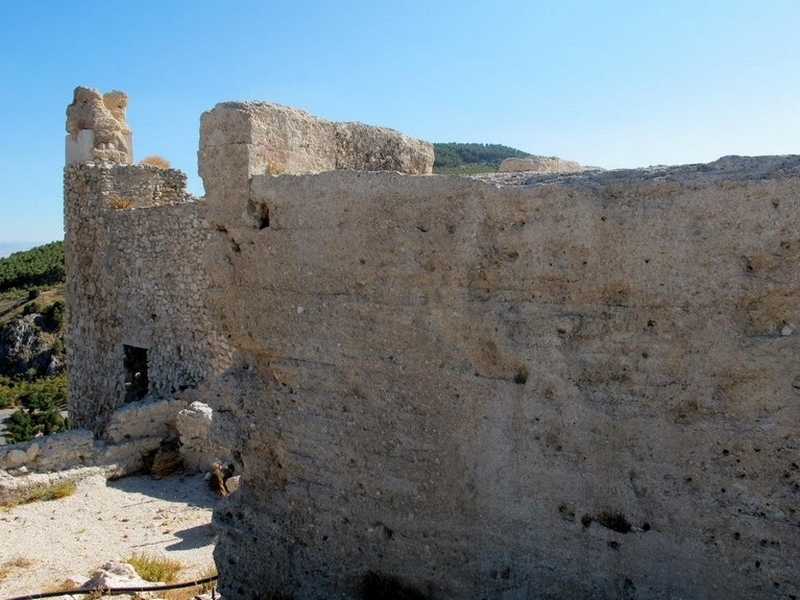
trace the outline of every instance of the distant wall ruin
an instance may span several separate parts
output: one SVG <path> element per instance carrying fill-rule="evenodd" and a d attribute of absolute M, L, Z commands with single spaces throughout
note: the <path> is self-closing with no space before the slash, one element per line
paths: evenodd
<path fill-rule="evenodd" d="M 213 406 L 215 436 L 238 460 L 244 484 L 215 511 L 220 540 L 215 553 L 224 597 L 357 598 L 387 587 L 428 598 L 776 598 L 800 594 L 798 529 L 800 374 L 797 363 L 800 317 L 800 157 L 729 158 L 710 165 L 557 176 L 511 174 L 483 182 L 468 178 L 351 171 L 272 176 L 263 108 L 239 103 L 232 121 L 225 105 L 202 118 L 200 157 L 206 200 L 118 211 L 107 206 L 129 176 L 123 167 L 83 166 L 66 170 L 67 244 L 71 316 L 70 399 L 86 425 L 100 430 L 108 407 L 124 398 L 123 344 L 149 346 L 148 374 L 154 392 L 167 394 L 187 383 Z"/>

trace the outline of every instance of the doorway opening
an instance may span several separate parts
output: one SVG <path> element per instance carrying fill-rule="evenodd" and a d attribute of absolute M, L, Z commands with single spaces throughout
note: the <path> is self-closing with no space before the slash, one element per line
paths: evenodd
<path fill-rule="evenodd" d="M 149 382 L 147 369 L 148 349 L 129 345 L 123 345 L 123 356 L 125 376 L 124 383 L 125 394 L 124 401 L 126 403 L 134 402 L 142 399 L 147 395 L 149 387 Z"/>

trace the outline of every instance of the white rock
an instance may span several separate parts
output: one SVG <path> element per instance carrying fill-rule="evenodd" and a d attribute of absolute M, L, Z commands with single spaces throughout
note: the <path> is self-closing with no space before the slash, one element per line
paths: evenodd
<path fill-rule="evenodd" d="M 533 156 L 534 157 L 514 158 L 508 158 L 502 161 L 498 170 L 500 172 L 528 172 L 551 173 L 570 173 L 581 172 L 582 168 L 577 162 L 565 160 L 555 157 Z"/>

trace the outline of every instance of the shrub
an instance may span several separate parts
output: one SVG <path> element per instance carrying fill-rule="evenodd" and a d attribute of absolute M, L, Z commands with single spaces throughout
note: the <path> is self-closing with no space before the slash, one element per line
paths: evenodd
<path fill-rule="evenodd" d="M 39 435 L 47 435 L 66 430 L 66 424 L 58 408 L 49 395 L 41 389 L 36 389 L 32 392 L 25 393 L 18 397 L 24 408 L 19 409 L 10 415 L 6 421 L 6 431 L 5 435 L 7 443 L 13 444 L 28 441 Z"/>
<path fill-rule="evenodd" d="M 58 300 L 45 308 L 41 313 L 44 318 L 44 325 L 46 330 L 55 333 L 60 332 L 64 327 L 66 316 L 66 311 L 65 302 L 62 300 Z"/>
<path fill-rule="evenodd" d="M 6 429 L 5 436 L 7 443 L 12 444 L 23 442 L 34 438 L 36 434 L 32 419 L 29 413 L 22 409 L 18 409 L 6 419 Z"/>
<path fill-rule="evenodd" d="M 32 300 L 23 307 L 22 315 L 37 314 L 41 314 L 42 309 L 38 302 Z"/>
<path fill-rule="evenodd" d="M 139 164 L 144 165 L 148 165 L 163 169 L 171 168 L 170 162 L 160 156 L 156 155 L 147 156 L 140 160 Z"/>

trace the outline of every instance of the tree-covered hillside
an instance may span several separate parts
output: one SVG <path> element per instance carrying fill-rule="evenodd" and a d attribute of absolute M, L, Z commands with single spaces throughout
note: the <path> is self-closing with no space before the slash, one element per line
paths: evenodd
<path fill-rule="evenodd" d="M 36 247 L 27 251 L 13 253 L 8 258 L 0 258 L 0 293 L 6 292 L 13 289 L 28 289 L 33 287 L 52 286 L 63 282 L 65 277 L 64 266 L 64 250 L 62 241 L 58 241 Z"/>
<path fill-rule="evenodd" d="M 6 422 L 6 440 L 10 443 L 24 441 L 38 434 L 49 434 L 64 429 L 65 424 L 58 410 L 66 409 L 65 337 L 64 266 L 63 242 L 54 242 L 0 259 L 0 408 L 20 407 Z"/>
<path fill-rule="evenodd" d="M 500 164 L 505 158 L 530 156 L 530 154 L 514 148 L 498 144 L 466 143 L 433 143 L 435 158 L 433 172 L 440 174 L 461 174 L 491 172 L 496 172 Z"/>

